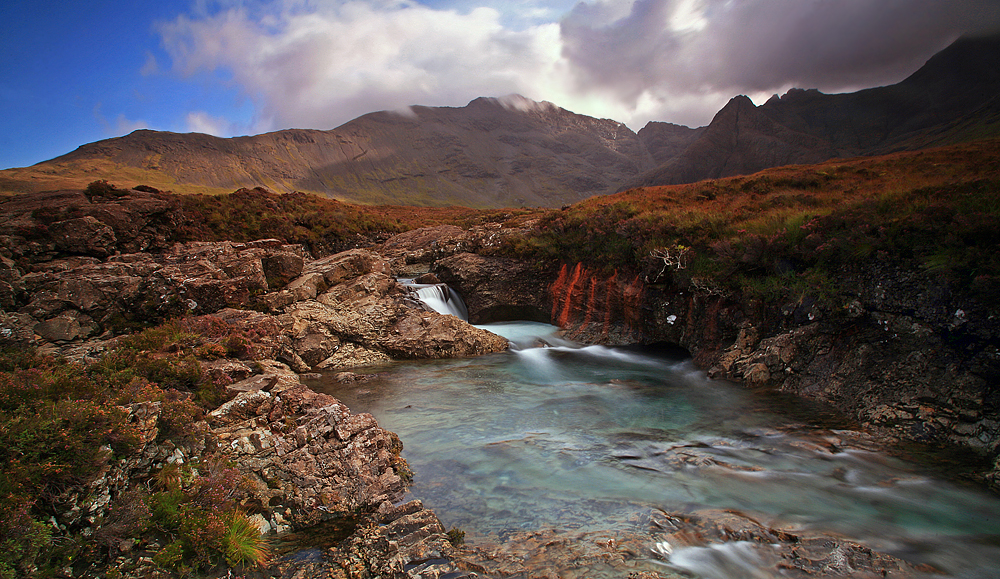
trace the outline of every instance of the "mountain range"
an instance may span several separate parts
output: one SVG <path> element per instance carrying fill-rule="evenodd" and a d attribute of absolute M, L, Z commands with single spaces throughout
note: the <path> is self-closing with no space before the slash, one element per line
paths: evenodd
<path fill-rule="evenodd" d="M 306 191 L 358 203 L 473 207 L 558 206 L 596 195 L 639 186 L 673 184 L 751 173 L 770 167 L 918 149 L 1000 135 L 1000 36 L 958 39 L 906 79 L 893 85 L 837 95 L 795 88 L 756 107 L 747 96 L 735 96 L 705 127 L 693 128 L 653 121 L 636 133 L 620 122 L 576 114 L 547 102 L 536 102 L 516 95 L 500 98 L 477 98 L 464 107 L 411 107 L 406 113 L 372 112 L 331 130 L 290 129 L 260 135 L 226 138 L 145 130 L 81 146 L 73 152 L 30 167 L 0 171 L 0 192 L 11 193 L 77 187 L 102 178 L 124 187 L 143 184 L 180 193 L 213 193 L 260 185 L 276 192 Z"/>

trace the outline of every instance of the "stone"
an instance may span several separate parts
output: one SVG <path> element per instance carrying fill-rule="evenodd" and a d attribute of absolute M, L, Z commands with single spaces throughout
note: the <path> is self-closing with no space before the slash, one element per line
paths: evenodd
<path fill-rule="evenodd" d="M 281 251 L 265 255 L 261 260 L 264 273 L 269 289 L 277 289 L 285 287 L 289 282 L 298 277 L 303 270 L 304 264 L 304 260 L 301 255 L 290 252 Z"/>
<path fill-rule="evenodd" d="M 66 313 L 35 324 L 34 331 L 44 339 L 53 342 L 68 342 L 84 336 L 85 334 L 76 316 L 70 313 Z"/>
<path fill-rule="evenodd" d="M 360 249 L 350 250 L 310 262 L 304 266 L 302 274 L 317 273 L 322 274 L 326 283 L 331 286 L 350 280 L 365 274 L 374 273 L 390 274 L 391 270 L 387 261 L 379 255 L 370 251 Z"/>
<path fill-rule="evenodd" d="M 113 228 L 91 216 L 86 216 L 80 218 L 64 220 L 54 223 L 49 227 L 58 249 L 65 252 L 93 255 L 100 257 L 108 256 L 114 251 L 117 241 Z"/>
<path fill-rule="evenodd" d="M 450 255 L 435 262 L 432 268 L 435 276 L 458 292 L 463 298 L 468 309 L 470 321 L 479 324 L 511 320 L 528 320 L 552 323 L 552 306 L 549 286 L 555 278 L 555 272 L 542 269 L 537 265 L 512 258 L 490 257 L 464 252 Z"/>

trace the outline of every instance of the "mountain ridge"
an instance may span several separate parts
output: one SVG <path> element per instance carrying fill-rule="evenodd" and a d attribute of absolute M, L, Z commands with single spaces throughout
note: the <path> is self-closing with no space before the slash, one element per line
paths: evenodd
<path fill-rule="evenodd" d="M 525 205 L 557 205 L 607 191 L 622 181 L 654 166 L 635 133 L 618 121 L 581 116 L 553 105 L 513 96 L 500 98 L 478 98 L 461 108 L 413 106 L 409 115 L 383 111 L 366 114 L 332 130 L 294 129 L 227 139 L 197 133 L 185 134 L 143 130 L 81 146 L 72 152 L 35 166 L 36 170 L 100 172 L 100 168 L 87 167 L 96 160 L 146 173 L 161 173 L 169 177 L 151 185 L 177 189 L 189 184 L 222 190 L 262 185 L 281 193 L 296 190 L 318 193 L 353 202 L 489 207 Z M 0 173 L 9 183 L 20 169 Z"/>
<path fill-rule="evenodd" d="M 0 192 L 14 193 L 82 186 L 94 180 L 130 181 L 185 193 L 215 193 L 262 186 L 277 192 L 305 191 L 356 203 L 478 207 L 559 206 L 596 195 L 642 186 L 676 184 L 751 173 L 770 167 L 917 149 L 1000 135 L 1000 35 L 981 38 L 960 38 L 898 84 L 830 95 L 814 89 L 792 89 L 757 106 L 745 95 L 733 97 L 705 127 L 692 128 L 653 120 L 636 133 L 618 121 L 576 114 L 547 101 L 537 102 L 518 95 L 476 98 L 463 107 L 410 107 L 406 113 L 383 111 L 366 114 L 331 130 L 287 129 L 258 135 L 223 138 L 197 133 L 178 133 L 144 130 L 84 145 L 67 154 L 28 168 L 0 170 Z"/>
<path fill-rule="evenodd" d="M 706 179 L 753 173 L 774 166 L 814 163 L 833 158 L 868 156 L 948 144 L 1000 134 L 1000 34 L 988 37 L 962 37 L 929 59 L 925 65 L 898 83 L 849 93 L 826 94 L 814 89 L 791 89 L 781 96 L 775 95 L 757 108 L 745 96 L 733 98 L 681 153 L 636 180 L 623 184 L 619 191 L 639 186 L 678 184 Z"/>

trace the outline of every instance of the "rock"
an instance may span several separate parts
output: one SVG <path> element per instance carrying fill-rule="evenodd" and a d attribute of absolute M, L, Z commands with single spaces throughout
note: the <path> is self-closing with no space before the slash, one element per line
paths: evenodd
<path fill-rule="evenodd" d="M 475 250 L 471 243 L 472 239 L 466 230 L 452 225 L 442 225 L 417 229 L 394 236 L 380 246 L 380 251 L 401 268 L 408 264 L 431 263 L 438 259 L 452 255 L 459 252 Z"/>
<path fill-rule="evenodd" d="M 92 255 L 103 257 L 111 254 L 114 250 L 117 241 L 113 229 L 92 216 L 61 221 L 51 224 L 50 229 L 58 249 L 65 252 Z"/>
<path fill-rule="evenodd" d="M 742 557 L 753 558 L 755 567 L 763 568 L 765 575 L 784 576 L 789 572 L 818 577 L 861 577 L 873 579 L 888 576 L 915 576 L 934 571 L 926 566 L 912 564 L 904 560 L 838 537 L 820 535 L 806 531 L 790 531 L 767 526 L 737 511 L 719 511 L 711 509 L 703 509 L 692 513 L 657 513 L 653 519 L 655 554 L 669 560 L 670 554 L 682 548 L 702 548 L 725 545 L 739 546 L 743 551 Z"/>
<path fill-rule="evenodd" d="M 478 324 L 510 320 L 530 320 L 550 323 L 552 309 L 548 286 L 554 274 L 529 263 L 509 258 L 483 256 L 471 253 L 457 253 L 434 262 L 434 275 L 444 283 L 448 284 L 462 295 L 469 312 L 470 321 Z"/>
<path fill-rule="evenodd" d="M 292 293 L 296 301 L 315 298 L 318 294 L 321 286 L 325 280 L 325 276 L 320 273 L 309 273 L 301 276 L 289 283 L 285 290 Z"/>
<path fill-rule="evenodd" d="M 336 254 L 331 256 L 310 262 L 304 266 L 302 274 L 318 273 L 322 274 L 327 285 L 333 286 L 365 274 L 374 273 L 381 273 L 388 276 L 391 272 L 388 262 L 379 255 L 369 251 L 360 249 L 355 249 Z"/>
<path fill-rule="evenodd" d="M 295 278 L 298 277 L 303 270 L 304 264 L 304 260 L 302 256 L 291 252 L 277 252 L 268 254 L 261 259 L 264 274 L 269 288 L 274 289 L 282 288 Z"/>
<path fill-rule="evenodd" d="M 4 311 L 0 311 L 0 344 L 24 347 L 34 342 L 34 328 L 38 322 L 29 315 L 18 313 L 9 313 Z"/>
<path fill-rule="evenodd" d="M 756 363 L 746 370 L 744 374 L 744 379 L 752 385 L 759 386 L 767 384 L 771 376 L 770 372 L 766 364 L 760 363 Z"/>
<path fill-rule="evenodd" d="M 291 509 L 283 515 L 296 526 L 308 526 L 338 513 L 375 511 L 382 502 L 399 500 L 405 488 L 399 473 L 408 467 L 398 454 L 402 447 L 395 435 L 381 429 L 370 414 L 354 414 L 332 397 L 316 393 L 289 377 L 292 382 L 275 394 L 262 389 L 245 391 L 210 414 L 214 427 L 213 432 L 245 475 L 256 482 L 257 492 L 267 504 L 269 497 L 280 497 L 281 507 Z M 286 419 L 293 419 L 298 426 L 290 431 L 283 424 Z"/>
<path fill-rule="evenodd" d="M 328 371 L 363 366 L 370 366 L 389 362 L 393 359 L 384 352 L 373 350 L 357 344 L 345 343 L 340 346 L 332 355 L 315 365 L 315 369 Z"/>
<path fill-rule="evenodd" d="M 71 341 L 83 336 L 84 332 L 77 319 L 77 316 L 68 312 L 38 323 L 34 327 L 34 331 L 46 340 L 54 342 L 66 342 Z"/>
<path fill-rule="evenodd" d="M 104 257 L 117 253 L 130 253 L 164 249 L 171 234 L 184 220 L 178 200 L 168 195 L 123 189 L 122 195 L 112 198 L 94 197 L 89 199 L 80 191 L 49 191 L 11 197 L 0 203 L 0 231 L 10 231 L 12 235 L 0 236 L 0 252 L 10 257 L 25 257 L 33 260 L 55 257 L 56 253 L 72 253 Z"/>

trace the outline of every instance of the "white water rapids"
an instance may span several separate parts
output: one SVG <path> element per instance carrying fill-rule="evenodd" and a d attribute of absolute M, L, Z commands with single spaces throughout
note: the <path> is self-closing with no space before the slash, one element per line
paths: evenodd
<path fill-rule="evenodd" d="M 730 383 L 710 380 L 684 357 L 645 349 L 584 346 L 560 339 L 552 325 L 515 322 L 485 326 L 512 341 L 510 352 L 467 359 L 399 363 L 371 368 L 373 380 L 352 384 L 325 382 L 312 386 L 338 397 L 355 412 L 371 412 L 383 427 L 398 433 L 405 446 L 404 455 L 416 474 L 410 494 L 432 508 L 448 527 L 456 526 L 467 532 L 467 540 L 499 542 L 521 531 L 550 528 L 613 533 L 648 531 L 651 513 L 730 509 L 780 527 L 838 535 L 917 564 L 926 563 L 952 577 L 981 578 L 1000 576 L 1000 498 L 975 487 L 950 482 L 930 469 L 869 449 L 839 445 L 849 424 L 824 409 L 801 399 L 755 393 Z M 770 577 L 757 563 L 763 545 L 738 542 L 682 548 L 657 554 L 657 538 L 650 534 L 644 557 L 651 566 L 706 578 Z M 435 288 L 430 300 L 454 309 L 456 297 Z"/>

